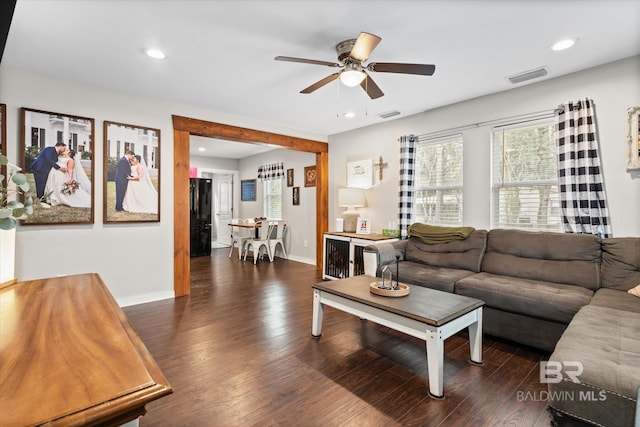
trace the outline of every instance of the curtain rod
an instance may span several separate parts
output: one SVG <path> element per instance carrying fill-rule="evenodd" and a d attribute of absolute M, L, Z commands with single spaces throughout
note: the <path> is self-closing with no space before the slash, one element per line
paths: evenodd
<path fill-rule="evenodd" d="M 560 107 L 552 110 L 545 110 L 532 113 L 518 115 L 485 121 L 461 126 L 443 130 L 417 135 L 415 136 L 421 140 L 425 140 L 434 139 L 452 136 L 465 130 L 476 128 L 483 126 L 492 125 L 498 126 L 502 125 L 522 123 L 530 121 L 553 117 L 557 113 L 561 111 Z"/>

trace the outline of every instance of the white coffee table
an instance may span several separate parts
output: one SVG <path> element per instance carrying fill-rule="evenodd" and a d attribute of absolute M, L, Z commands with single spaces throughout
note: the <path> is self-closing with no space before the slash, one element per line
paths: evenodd
<path fill-rule="evenodd" d="M 410 286 L 410 294 L 403 297 L 391 297 L 381 296 L 371 293 L 369 289 L 370 283 L 381 279 L 364 275 L 340 280 L 321 282 L 312 286 L 314 294 L 312 328 L 312 337 L 321 337 L 324 306 L 329 306 L 426 341 L 426 350 L 429 380 L 429 394 L 435 398 L 444 398 L 443 382 L 444 340 L 468 327 L 470 345 L 470 360 L 477 364 L 482 364 L 482 311 L 483 301 L 473 298 L 417 286 Z"/>

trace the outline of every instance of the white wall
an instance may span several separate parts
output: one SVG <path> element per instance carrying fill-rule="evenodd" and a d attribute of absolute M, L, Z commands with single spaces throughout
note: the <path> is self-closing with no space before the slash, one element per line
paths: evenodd
<path fill-rule="evenodd" d="M 389 163 L 381 183 L 376 176 L 374 188 L 366 191 L 367 207 L 358 211 L 372 219 L 372 230 L 379 231 L 391 221 L 397 221 L 399 153 L 398 137 L 405 134 L 424 134 L 519 115 L 553 109 L 565 101 L 574 101 L 588 96 L 594 100 L 597 116 L 604 178 L 614 237 L 640 236 L 640 178 L 636 172 L 626 172 L 627 108 L 640 105 L 640 56 L 592 69 L 500 93 L 482 97 L 411 116 L 329 137 L 329 172 L 330 176 L 329 201 L 329 217 L 330 229 L 343 209 L 337 206 L 337 189 L 346 185 L 346 163 L 350 161 L 382 157 Z M 464 131 L 464 223 L 477 228 L 490 229 L 490 126 L 483 126 Z"/>
<path fill-rule="evenodd" d="M 95 223 L 91 225 L 19 226 L 16 239 L 16 274 L 20 281 L 66 274 L 93 272 L 99 273 L 120 305 L 126 305 L 173 296 L 173 133 L 172 118 L 173 114 L 316 140 L 326 141 L 324 136 L 296 131 L 219 112 L 107 91 L 96 87 L 25 73 L 6 67 L 0 67 L 0 103 L 7 104 L 7 153 L 10 160 L 17 161 L 18 143 L 20 139 L 20 123 L 19 108 L 23 107 L 95 118 Z M 161 223 L 103 224 L 103 199 L 102 182 L 103 134 L 102 127 L 105 120 L 161 129 Z"/>
<path fill-rule="evenodd" d="M 199 169 L 204 169 L 211 170 L 209 169 L 222 170 L 238 170 L 239 165 L 239 161 L 235 159 L 217 158 L 213 157 L 199 156 L 190 155 L 190 167 L 196 167 Z"/>
<path fill-rule="evenodd" d="M 315 154 L 283 149 L 278 149 L 240 160 L 240 179 L 256 179 L 259 165 L 278 162 L 283 162 L 285 170 L 294 168 L 294 186 L 300 188 L 300 205 L 292 206 L 292 187 L 286 187 L 286 179 L 283 183 L 283 194 L 282 219 L 288 220 L 288 229 L 285 244 L 290 259 L 315 265 L 316 197 L 315 187 L 305 187 L 303 173 L 305 166 L 315 165 Z M 264 215 L 264 205 L 263 200 L 264 194 L 262 181 L 258 180 L 256 187 L 256 201 L 240 201 L 240 216 L 245 218 L 260 217 Z"/>

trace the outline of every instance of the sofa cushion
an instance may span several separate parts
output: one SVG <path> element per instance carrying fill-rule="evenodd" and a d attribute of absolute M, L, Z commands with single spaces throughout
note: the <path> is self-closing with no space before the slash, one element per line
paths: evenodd
<path fill-rule="evenodd" d="M 560 284 L 485 273 L 479 273 L 456 282 L 454 290 L 455 293 L 483 300 L 487 306 L 510 312 L 562 323 L 569 323 L 577 311 L 589 302 L 593 294 L 591 290 L 579 286 L 565 285 Z"/>
<path fill-rule="evenodd" d="M 458 269 L 463 269 L 475 272 L 479 272 L 482 258 L 485 250 L 487 230 L 474 230 L 465 240 L 457 240 L 446 243 L 436 244 L 431 244 L 423 243 L 418 237 L 410 237 L 407 242 L 404 257 L 405 260 L 420 263 L 431 266 Z"/>
<path fill-rule="evenodd" d="M 591 300 L 590 305 L 607 307 L 630 312 L 640 313 L 640 298 L 631 295 L 626 292 L 607 288 L 602 288 L 596 291 L 596 292 Z"/>
<path fill-rule="evenodd" d="M 602 240 L 602 287 L 627 291 L 640 283 L 640 238 L 632 238 L 608 238 Z"/>
<path fill-rule="evenodd" d="M 424 264 L 408 261 L 403 261 L 399 263 L 399 281 L 411 285 L 417 285 L 448 292 L 453 292 L 455 283 L 462 278 L 476 274 L 471 271 L 459 269 L 455 269 L 429 266 Z M 392 272 L 395 278 L 395 266 L 391 266 Z"/>
<path fill-rule="evenodd" d="M 600 425 L 615 426 L 633 426 L 637 390 L 640 385 L 640 337 L 637 332 L 640 328 L 640 314 L 606 307 L 590 305 L 582 308 L 576 315 L 558 342 L 550 360 L 556 362 L 581 362 L 584 371 L 577 377 L 580 383 L 568 380 L 549 383 L 550 406 L 572 415 Z"/>
<path fill-rule="evenodd" d="M 593 290 L 600 286 L 601 239 L 595 235 L 585 234 L 574 234 L 543 232 L 529 232 L 517 230 L 495 229 L 488 233 L 487 250 L 482 262 L 482 271 L 495 274 L 569 285 L 581 286 Z"/>

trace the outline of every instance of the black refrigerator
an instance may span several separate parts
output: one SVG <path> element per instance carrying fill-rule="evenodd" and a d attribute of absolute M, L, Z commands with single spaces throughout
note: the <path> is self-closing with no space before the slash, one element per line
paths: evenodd
<path fill-rule="evenodd" d="M 213 201 L 212 186 L 212 179 L 190 178 L 190 257 L 207 256 L 211 255 L 212 228 L 212 205 Z"/>

